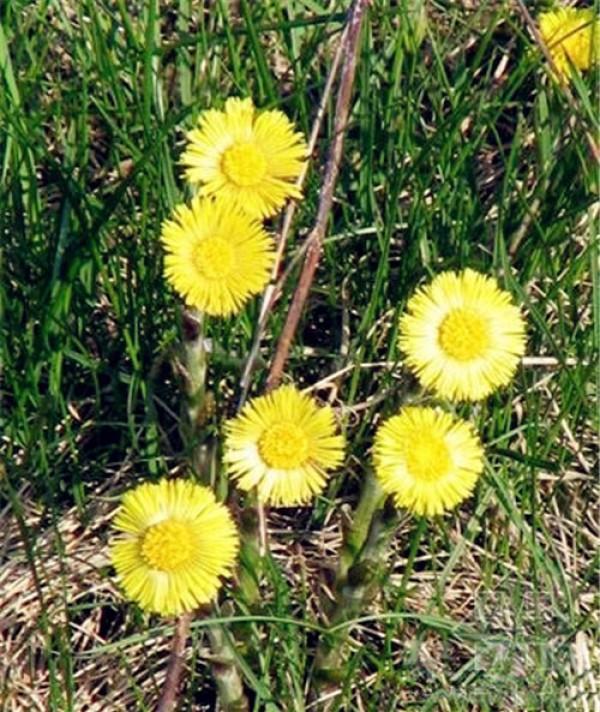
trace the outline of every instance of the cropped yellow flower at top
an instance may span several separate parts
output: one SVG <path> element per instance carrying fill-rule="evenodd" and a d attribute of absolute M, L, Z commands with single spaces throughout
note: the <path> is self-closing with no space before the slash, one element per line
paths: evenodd
<path fill-rule="evenodd" d="M 234 565 L 239 547 L 238 533 L 227 508 L 216 501 L 211 489 L 183 480 L 163 480 L 158 483 L 145 483 L 125 494 L 114 521 L 114 527 L 119 533 L 110 546 L 111 559 L 127 596 L 136 601 L 147 611 L 168 615 L 176 615 L 191 610 L 214 599 L 221 585 L 220 578 L 230 573 Z"/>
<path fill-rule="evenodd" d="M 324 489 L 328 472 L 340 465 L 344 456 L 344 439 L 335 433 L 336 425 L 333 410 L 328 406 L 320 407 L 310 396 L 301 393 L 292 386 L 283 386 L 267 395 L 255 398 L 245 406 L 237 417 L 227 423 L 226 429 L 224 461 L 230 474 L 244 491 L 256 487 L 260 500 L 268 504 L 288 506 L 304 504 Z"/>
<path fill-rule="evenodd" d="M 163 223 L 161 239 L 167 252 L 165 259 L 165 274 L 168 280 L 189 305 L 214 316 L 225 316 L 239 312 L 250 297 L 261 292 L 269 278 L 275 254 L 272 242 L 260 223 L 221 200 L 214 200 L 197 197 L 192 200 L 190 207 L 179 205 L 174 212 L 174 218 Z"/>
<path fill-rule="evenodd" d="M 223 111 L 212 109 L 204 111 L 199 118 L 199 127 L 188 134 L 189 143 L 181 159 L 187 180 L 200 186 L 200 195 L 222 196 L 230 205 L 236 205 L 253 217 L 266 218 L 278 212 L 289 197 L 300 198 L 302 192 L 293 184 L 301 172 L 307 157 L 307 148 L 303 136 L 294 130 L 294 126 L 280 110 L 257 111 L 250 99 L 228 98 Z"/>
<path fill-rule="evenodd" d="M 525 349 L 525 322 L 518 308 L 512 304 L 510 294 L 500 289 L 495 280 L 468 269 L 460 273 L 446 272 L 439 275 L 427 286 L 418 290 L 409 301 L 399 324 L 399 345 L 406 355 L 406 363 L 416 374 L 423 385 L 434 390 L 443 397 L 455 400 L 478 400 L 487 396 L 499 387 L 507 384 L 514 374 Z"/>
<path fill-rule="evenodd" d="M 600 46 L 600 22 L 598 16 L 593 8 L 578 9 L 574 8 L 561 8 L 540 15 L 539 20 L 540 33 L 549 51 L 560 79 L 565 81 L 571 74 L 574 67 L 581 71 L 586 70 L 598 62 Z"/>
<path fill-rule="evenodd" d="M 392 495 L 397 506 L 407 508 L 416 514 L 432 516 L 451 509 L 471 494 L 477 480 L 483 471 L 484 455 L 480 441 L 466 422 L 455 418 L 449 414 L 429 408 L 407 407 L 382 424 L 376 433 L 373 452 L 376 476 L 385 492 Z"/>

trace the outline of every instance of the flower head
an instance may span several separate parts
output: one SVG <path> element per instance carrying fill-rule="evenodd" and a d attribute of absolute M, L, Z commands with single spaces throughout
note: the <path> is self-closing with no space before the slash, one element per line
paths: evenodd
<path fill-rule="evenodd" d="M 483 450 L 478 438 L 466 422 L 453 418 L 450 414 L 429 408 L 415 407 L 406 407 L 383 424 L 376 433 L 373 454 L 376 474 L 384 491 L 392 495 L 397 506 L 407 508 L 420 515 L 432 516 L 450 509 L 470 495 L 483 469 Z"/>
<path fill-rule="evenodd" d="M 600 22 L 594 8 L 577 9 L 568 7 L 559 9 L 541 14 L 539 18 L 540 33 L 547 47 L 560 79 L 565 80 L 571 75 L 574 67 L 581 71 L 588 69 L 598 61 L 600 46 Z"/>
<path fill-rule="evenodd" d="M 126 493 L 118 510 L 113 525 L 121 534 L 111 543 L 110 552 L 113 565 L 128 597 L 137 601 L 146 610 L 166 615 L 175 615 L 192 610 L 214 598 L 220 586 L 220 577 L 229 574 L 234 565 L 239 546 L 236 528 L 226 507 L 216 501 L 211 489 L 184 480 L 163 480 L 158 483 L 145 483 Z"/>
<path fill-rule="evenodd" d="M 291 506 L 305 503 L 324 489 L 328 471 L 338 466 L 344 458 L 344 442 L 342 436 L 337 435 L 333 410 L 329 406 L 321 407 L 309 396 L 301 393 L 292 386 L 283 386 L 267 395 L 256 398 L 246 404 L 238 416 L 227 423 L 224 460 L 231 475 L 245 491 L 257 487 L 259 499 L 269 504 Z"/>
<path fill-rule="evenodd" d="M 268 280 L 275 253 L 271 240 L 259 222 L 221 200 L 213 200 L 197 197 L 192 200 L 190 207 L 179 205 L 174 212 L 174 218 L 163 223 L 161 239 L 167 252 L 165 259 L 165 273 L 168 280 L 189 305 L 214 316 L 225 316 L 240 311 L 247 300 L 262 290 Z"/>
<path fill-rule="evenodd" d="M 253 217 L 264 218 L 274 215 L 290 197 L 299 198 L 302 194 L 293 182 L 301 173 L 307 154 L 307 147 L 301 134 L 294 131 L 293 125 L 281 111 L 271 110 L 257 113 L 251 99 L 228 98 L 223 111 L 211 109 L 201 113 L 198 128 L 188 133 L 189 144 L 180 161 L 186 167 L 185 176 L 192 184 L 201 184 L 200 195 L 222 196 L 230 205 L 236 205 Z"/>
<path fill-rule="evenodd" d="M 499 288 L 494 280 L 467 268 L 463 273 L 446 272 L 438 275 L 428 287 L 419 289 L 408 302 L 406 312 L 400 319 L 399 345 L 406 354 L 409 367 L 414 370 L 424 386 L 433 389 L 441 396 L 457 400 L 476 400 L 486 397 L 498 387 L 507 384 L 514 374 L 525 347 L 525 323 L 517 307 L 512 304 L 510 295 Z"/>

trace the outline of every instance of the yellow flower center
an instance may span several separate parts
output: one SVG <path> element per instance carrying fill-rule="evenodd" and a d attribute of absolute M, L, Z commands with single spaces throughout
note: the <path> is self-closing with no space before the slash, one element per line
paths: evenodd
<path fill-rule="evenodd" d="M 429 481 L 433 481 L 442 477 L 449 471 L 452 461 L 448 447 L 443 439 L 430 434 L 414 433 L 414 437 L 406 445 L 406 459 L 408 471 L 415 479 Z"/>
<path fill-rule="evenodd" d="M 306 461 L 308 453 L 308 443 L 305 433 L 296 424 L 288 422 L 276 423 L 265 431 L 258 443 L 259 452 L 264 462 L 270 467 L 277 469 L 293 469 L 301 465 Z"/>
<path fill-rule="evenodd" d="M 218 237 L 213 237 L 201 241 L 196 247 L 194 253 L 193 258 L 196 269 L 207 279 L 212 280 L 220 280 L 232 273 L 234 266 L 234 251 L 230 243 L 223 239 Z"/>
<path fill-rule="evenodd" d="M 240 143 L 232 146 L 224 152 L 222 159 L 221 166 L 222 170 L 230 181 L 240 187 L 254 186 L 260 183 L 266 175 L 267 163 L 264 154 L 254 145 L 250 143 Z"/>
<path fill-rule="evenodd" d="M 193 557 L 195 550 L 195 544 L 189 524 L 173 519 L 167 519 L 149 527 L 144 534 L 141 546 L 141 555 L 150 568 L 168 572 L 172 572 L 184 566 Z"/>
<path fill-rule="evenodd" d="M 490 346 L 490 335 L 489 322 L 478 312 L 464 308 L 456 308 L 451 311 L 442 322 L 439 328 L 438 339 L 441 349 L 449 356 L 457 361 L 464 362 L 476 359 L 484 354 Z"/>

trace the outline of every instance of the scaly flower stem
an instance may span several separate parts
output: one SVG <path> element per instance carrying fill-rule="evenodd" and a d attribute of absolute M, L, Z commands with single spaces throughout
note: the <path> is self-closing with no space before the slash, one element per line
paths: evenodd
<path fill-rule="evenodd" d="M 345 580 L 336 591 L 336 598 L 331 618 L 329 622 L 331 627 L 350 621 L 361 613 L 379 592 L 381 577 L 389 549 L 389 544 L 398 524 L 397 512 L 393 506 L 388 505 L 374 513 L 363 548 L 347 572 Z M 349 655 L 349 626 L 321 638 L 317 648 L 313 673 L 317 689 L 313 690 L 313 695 L 324 689 L 335 686 L 344 679 L 345 665 Z"/>
<path fill-rule="evenodd" d="M 205 467 L 206 452 L 202 442 L 202 426 L 205 420 L 206 396 L 206 373 L 207 369 L 206 350 L 204 336 L 204 315 L 199 311 L 185 309 L 182 316 L 183 324 L 183 342 L 184 392 L 185 396 L 181 430 L 183 438 L 189 449 L 192 467 L 203 484 L 210 486 L 210 468 Z"/>
<path fill-rule="evenodd" d="M 225 712 L 246 712 L 249 708 L 248 700 L 245 694 L 234 651 L 234 645 L 224 628 L 215 625 L 208 628 L 208 634 L 212 654 L 210 662 L 212 674 L 217 686 L 219 706 Z"/>
<path fill-rule="evenodd" d="M 385 500 L 385 495 L 373 473 L 368 472 L 362 488 L 361 496 L 353 516 L 352 522 L 345 533 L 343 545 L 340 554 L 340 558 L 336 575 L 336 589 L 342 587 L 346 582 L 348 570 L 356 560 L 366 540 L 375 512 L 382 507 Z"/>
<path fill-rule="evenodd" d="M 257 601 L 259 597 L 259 584 L 262 568 L 262 560 L 259 529 L 260 525 L 258 508 L 259 504 L 254 496 L 249 496 L 246 505 L 240 513 L 240 524 L 241 542 L 238 586 L 243 595 L 244 603 L 251 608 Z"/>
<path fill-rule="evenodd" d="M 184 397 L 184 406 L 180 428 L 182 437 L 187 444 L 194 442 L 196 437 L 196 426 L 198 413 L 204 402 L 205 388 L 206 362 L 203 335 L 203 315 L 196 311 L 184 310 L 182 315 L 183 327 L 183 373 L 184 385 L 182 389 Z M 183 656 L 189 632 L 191 613 L 181 614 L 177 620 L 171 653 L 169 659 L 167 672 L 162 693 L 157 708 L 157 712 L 170 712 L 176 708 L 178 693 L 183 666 Z M 195 471 L 200 474 L 197 461 L 198 447 L 193 447 L 191 453 L 192 464 Z"/>
<path fill-rule="evenodd" d="M 205 485 L 215 485 L 210 481 L 212 468 L 206 465 L 206 447 L 204 443 L 203 430 L 207 417 L 207 401 L 206 382 L 207 364 L 204 334 L 204 315 L 198 311 L 185 309 L 183 313 L 183 337 L 182 352 L 184 384 L 182 389 L 183 397 L 183 411 L 181 425 L 181 435 L 189 451 L 192 468 Z M 233 645 L 230 640 L 222 631 L 209 629 L 213 657 L 212 670 L 218 690 L 221 706 L 227 712 L 244 712 L 247 708 L 247 703 L 243 690 L 242 680 L 237 666 Z M 181 615 L 177 622 L 167 673 L 157 712 L 172 712 L 176 707 L 181 675 L 183 670 L 184 655 L 192 614 Z"/>
<path fill-rule="evenodd" d="M 206 353 L 204 341 L 204 315 L 196 310 L 186 310 L 183 315 L 184 341 L 183 345 L 184 351 L 185 365 L 187 369 L 186 395 L 190 412 L 190 419 L 193 424 L 197 421 L 192 415 L 202 406 L 205 392 L 206 370 Z"/>

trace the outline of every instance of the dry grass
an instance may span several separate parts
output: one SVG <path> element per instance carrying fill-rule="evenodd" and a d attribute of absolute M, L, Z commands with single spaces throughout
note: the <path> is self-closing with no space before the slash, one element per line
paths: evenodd
<path fill-rule="evenodd" d="M 334 483 L 332 501 L 319 503 L 319 511 L 280 510 L 267 515 L 274 575 L 263 582 L 262 614 L 298 621 L 298 628 L 260 621 L 253 628 L 266 647 L 253 669 L 286 683 L 287 645 L 311 652 L 315 641 L 301 623 L 323 620 L 344 528 L 354 506 L 371 437 L 360 429 L 363 417 L 373 427 L 408 378 L 388 348 L 393 337 L 402 277 L 410 281 L 464 259 L 512 277 L 528 300 L 532 345 L 511 402 L 474 412 L 490 441 L 490 469 L 472 505 L 421 532 L 410 517 L 401 518 L 381 593 L 351 631 L 352 665 L 346 696 L 357 710 L 426 710 L 484 712 L 600 712 L 597 573 L 600 542 L 596 392 L 594 314 L 598 203 L 590 207 L 577 157 L 590 161 L 580 124 L 557 99 L 543 120 L 535 114 L 541 91 L 550 104 L 548 79 L 536 80 L 512 3 L 431 2 L 429 31 L 415 64 L 408 52 L 396 86 L 387 86 L 397 46 L 385 44 L 400 26 L 394 2 L 371 17 L 370 44 L 360 66 L 377 78 L 377 92 L 363 79 L 349 137 L 345 174 L 334 206 L 335 238 L 326 244 L 317 297 L 289 372 L 340 408 L 352 438 L 359 432 L 345 482 Z M 243 3 L 236 3 L 229 27 L 212 4 L 189 3 L 195 19 L 181 32 L 172 2 L 155 28 L 166 40 L 157 53 L 163 63 L 166 101 L 178 119 L 165 145 L 162 105 L 143 115 L 144 14 L 132 9 L 133 37 L 118 25 L 110 35 L 116 5 L 56 3 L 45 26 L 37 3 L 31 3 L 13 40 L 20 98 L 0 107 L 18 151 L 12 167 L 7 149 L 9 188 L 0 194 L 5 250 L 0 294 L 7 348 L 0 342 L 6 415 L 0 453 L 6 464 L 0 528 L 0 711 L 116 712 L 151 709 L 164 681 L 171 629 L 123 601 L 107 559 L 108 523 L 119 494 L 139 478 L 187 469 L 179 438 L 177 388 L 166 357 L 173 342 L 175 303 L 162 286 L 155 232 L 168 206 L 162 189 L 178 170 L 171 149 L 207 95 L 219 96 L 224 87 L 256 91 L 274 80 L 286 101 L 312 109 L 334 48 L 342 17 L 293 29 L 298 54 L 291 62 L 283 3 L 248 4 L 250 16 L 270 27 L 262 37 L 269 74 L 262 76 L 256 48 L 244 34 Z M 188 653 L 183 710 L 215 709 L 214 691 L 208 670 L 211 654 L 198 621 Z M 232 410 L 239 373 L 215 353 L 213 378 L 223 411 Z M 213 330 L 212 339 L 247 354 L 253 325 L 246 321 Z M 388 211 L 389 176 L 381 166 L 392 166 L 406 178 L 395 194 L 398 211 Z M 199 72 L 189 106 L 179 95 L 185 62 Z M 317 174 L 299 219 L 298 238 L 314 212 Z M 97 227 L 99 265 L 85 255 Z M 370 117 L 380 120 L 391 106 L 390 138 Z M 266 364 L 277 326 L 275 317 L 261 358 Z M 369 291 L 380 267 L 386 284 L 377 295 Z M 311 71 L 308 84 L 296 84 L 307 58 Z M 242 53 L 228 44 L 228 31 L 244 42 Z M 289 263 L 301 257 L 303 248 L 291 243 Z M 88 87 L 101 88 L 87 104 L 81 97 Z M 519 70 L 529 79 L 507 91 Z M 98 217 L 122 187 L 117 206 Z M 35 107 L 25 118 L 14 109 L 21 104 Z M 547 203 L 567 197 L 555 215 Z M 373 166 L 362 160 L 366 149 L 373 150 Z M 22 176 L 30 151 L 33 173 Z M 364 313 L 374 305 L 372 319 L 363 325 Z"/>

